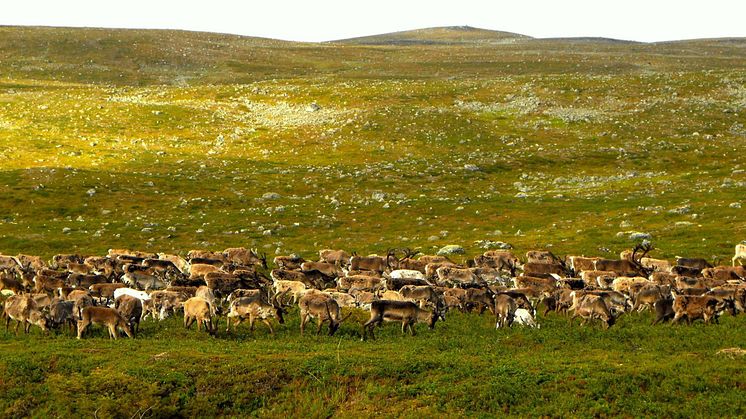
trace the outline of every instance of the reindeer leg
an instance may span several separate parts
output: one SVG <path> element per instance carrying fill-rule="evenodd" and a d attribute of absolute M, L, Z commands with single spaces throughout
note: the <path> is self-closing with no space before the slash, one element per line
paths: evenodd
<path fill-rule="evenodd" d="M 274 333 L 275 335 L 271 322 L 268 320 L 270 319 L 262 319 L 263 323 L 265 323 L 269 329 L 270 333 L 274 336 Z"/>
<path fill-rule="evenodd" d="M 320 335 L 323 324 L 323 321 L 321 317 L 319 316 L 317 319 L 318 324 L 317 325 L 317 335 Z"/>
<path fill-rule="evenodd" d="M 307 321 L 307 316 L 303 315 L 305 316 L 301 316 L 300 323 L 300 331 L 301 337 L 304 333 L 305 325 Z"/>

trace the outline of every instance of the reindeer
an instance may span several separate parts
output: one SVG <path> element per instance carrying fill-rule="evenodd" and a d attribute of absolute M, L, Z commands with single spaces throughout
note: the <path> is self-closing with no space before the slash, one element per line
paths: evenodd
<path fill-rule="evenodd" d="M 300 327 L 301 335 L 303 335 L 306 323 L 312 318 L 317 318 L 317 334 L 320 334 L 324 322 L 329 322 L 329 336 L 332 336 L 338 329 L 342 322 L 349 318 L 352 313 L 351 311 L 346 317 L 340 319 L 340 307 L 336 300 L 328 294 L 320 292 L 308 292 L 299 300 L 300 316 Z"/>
<path fill-rule="evenodd" d="M 81 339 L 83 334 L 91 324 L 96 324 L 106 326 L 109 332 L 110 338 L 117 339 L 118 335 L 117 328 L 121 329 L 131 338 L 133 337 L 129 322 L 116 309 L 105 307 L 100 307 L 90 306 L 82 309 L 78 326 L 78 331 L 77 338 Z"/>
<path fill-rule="evenodd" d="M 732 259 L 732 266 L 736 266 L 736 261 L 739 261 L 742 265 L 746 260 L 746 243 L 740 243 L 735 246 L 735 255 Z"/>
<path fill-rule="evenodd" d="M 385 321 L 395 322 L 400 321 L 402 325 L 402 334 L 408 329 L 413 337 L 415 334 L 414 323 L 428 323 L 429 329 L 434 329 L 435 324 L 440 316 L 437 307 L 431 311 L 419 308 L 414 302 L 404 301 L 380 300 L 371 302 L 371 317 L 363 326 L 363 335 L 362 340 L 366 340 L 368 333 L 374 340 L 375 338 L 373 330 L 376 325 L 380 325 Z"/>
<path fill-rule="evenodd" d="M 347 252 L 343 250 L 324 249 L 319 251 L 319 261 L 329 263 L 334 265 L 338 263 L 342 266 L 347 266 L 350 262 L 350 256 Z"/>
<path fill-rule="evenodd" d="M 353 255 L 350 260 L 350 270 L 360 270 L 375 271 L 381 273 L 391 269 L 391 260 L 397 260 L 393 249 L 388 249 L 385 257 L 377 256 L 359 256 L 353 253 Z"/>
<path fill-rule="evenodd" d="M 185 301 L 183 305 L 184 309 L 184 325 L 188 330 L 196 320 L 198 332 L 202 324 L 205 328 L 210 335 L 214 335 L 217 331 L 217 324 L 213 322 L 214 318 L 213 314 L 215 310 L 210 302 L 201 297 L 192 297 Z"/>
<path fill-rule="evenodd" d="M 642 265 L 641 259 L 647 255 L 654 248 L 648 243 L 635 246 L 629 259 L 616 260 L 610 259 L 605 259 L 597 260 L 594 264 L 594 270 L 599 271 L 611 271 L 620 276 L 649 276 L 653 270 Z M 643 253 L 638 255 L 638 251 Z"/>
<path fill-rule="evenodd" d="M 230 332 L 231 319 L 235 318 L 234 329 L 246 318 L 249 318 L 250 330 L 254 331 L 254 323 L 257 318 L 267 325 L 271 334 L 274 335 L 274 330 L 269 319 L 276 318 L 280 324 L 284 324 L 284 320 L 283 316 L 286 312 L 282 304 L 278 302 L 278 297 L 281 299 L 284 294 L 276 294 L 270 298 L 268 302 L 263 300 L 261 293 L 260 295 L 253 297 L 243 297 L 233 300 L 230 305 L 230 310 L 227 316 L 227 325 L 226 332 Z"/>

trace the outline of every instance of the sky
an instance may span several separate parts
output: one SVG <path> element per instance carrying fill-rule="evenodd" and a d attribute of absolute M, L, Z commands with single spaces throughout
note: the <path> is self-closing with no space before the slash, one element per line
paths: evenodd
<path fill-rule="evenodd" d="M 614 0 L 463 0 L 451 1 L 394 0 L 358 1 L 322 0 L 308 1 L 286 0 L 209 0 L 205 1 L 179 0 L 7 0 L 2 6 L 0 25 L 26 25 L 125 28 L 178 29 L 227 33 L 299 41 L 324 41 L 436 26 L 468 26 L 519 33 L 535 37 L 567 37 L 590 36 L 649 42 L 685 39 L 723 37 L 746 37 L 746 0 Z"/>

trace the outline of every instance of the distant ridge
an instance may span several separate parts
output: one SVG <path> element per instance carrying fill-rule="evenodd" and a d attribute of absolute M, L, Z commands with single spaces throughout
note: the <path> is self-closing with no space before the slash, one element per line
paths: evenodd
<path fill-rule="evenodd" d="M 437 27 L 411 30 L 331 41 L 329 42 L 336 43 L 362 45 L 447 45 L 470 44 L 485 44 L 506 43 L 521 40 L 533 39 L 528 36 L 515 33 L 490 30 L 465 26 L 450 26 L 448 27 Z"/>

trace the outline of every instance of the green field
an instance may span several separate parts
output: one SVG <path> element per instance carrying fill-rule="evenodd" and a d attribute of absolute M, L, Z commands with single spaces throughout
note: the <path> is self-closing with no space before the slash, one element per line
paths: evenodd
<path fill-rule="evenodd" d="M 646 44 L 596 39 L 538 39 L 467 28 L 434 29 L 333 43 L 309 44 L 193 32 L 0 27 L 0 254 L 105 253 L 109 247 L 185 253 L 189 250 L 255 246 L 270 255 L 295 253 L 312 258 L 320 248 L 339 248 L 365 253 L 406 246 L 429 253 L 446 244 L 461 244 L 470 256 L 480 252 L 477 239 L 512 243 L 519 253 L 545 247 L 559 255 L 581 254 L 613 257 L 632 244 L 630 232 L 651 233 L 655 257 L 691 256 L 730 261 L 735 244 L 746 238 L 746 158 L 746 41 L 740 38 Z M 176 321 L 147 326 L 141 339 L 112 343 L 98 338 L 79 343 L 67 337 L 13 337 L 0 333 L 0 410 L 5 416 L 89 414 L 130 416 L 139 408 L 155 415 L 261 414 L 279 416 L 288 411 L 318 415 L 509 413 L 521 415 L 744 416 L 744 359 L 715 355 L 720 348 L 746 346 L 743 316 L 706 327 L 647 327 L 649 319 L 631 315 L 609 331 L 567 326 L 565 319 L 541 319 L 542 330 L 493 331 L 487 318 L 458 314 L 432 332 L 403 338 L 394 327 L 373 343 L 358 343 L 355 324 L 346 325 L 335 339 L 297 336 L 297 315 L 275 339 L 266 336 L 211 339 L 181 330 Z"/>
<path fill-rule="evenodd" d="M 32 335 L 16 337 L 0 333 L 0 410 L 7 418 L 30 415 L 64 417 L 79 416 L 130 417 L 147 410 L 146 417 L 187 416 L 294 416 L 311 417 L 348 416 L 458 416 L 467 415 L 570 416 L 743 417 L 746 413 L 746 371 L 743 357 L 716 354 L 720 348 L 746 347 L 746 317 L 723 317 L 719 326 L 648 326 L 652 318 L 647 313 L 625 316 L 612 328 L 569 326 L 566 318 L 553 315 L 540 319 L 541 329 L 494 330 L 494 317 L 454 314 L 431 331 L 421 324 L 415 337 L 401 335 L 400 326 L 386 325 L 374 341 L 360 342 L 362 312 L 343 324 L 336 336 L 299 335 L 297 314 L 293 312 L 274 338 L 261 324 L 252 335 L 245 324 L 229 337 L 222 330 L 217 338 L 183 328 L 180 318 L 159 323 L 145 321 L 139 338 L 111 341 L 101 328 L 80 342 L 68 334 L 45 337 L 36 329 Z"/>

